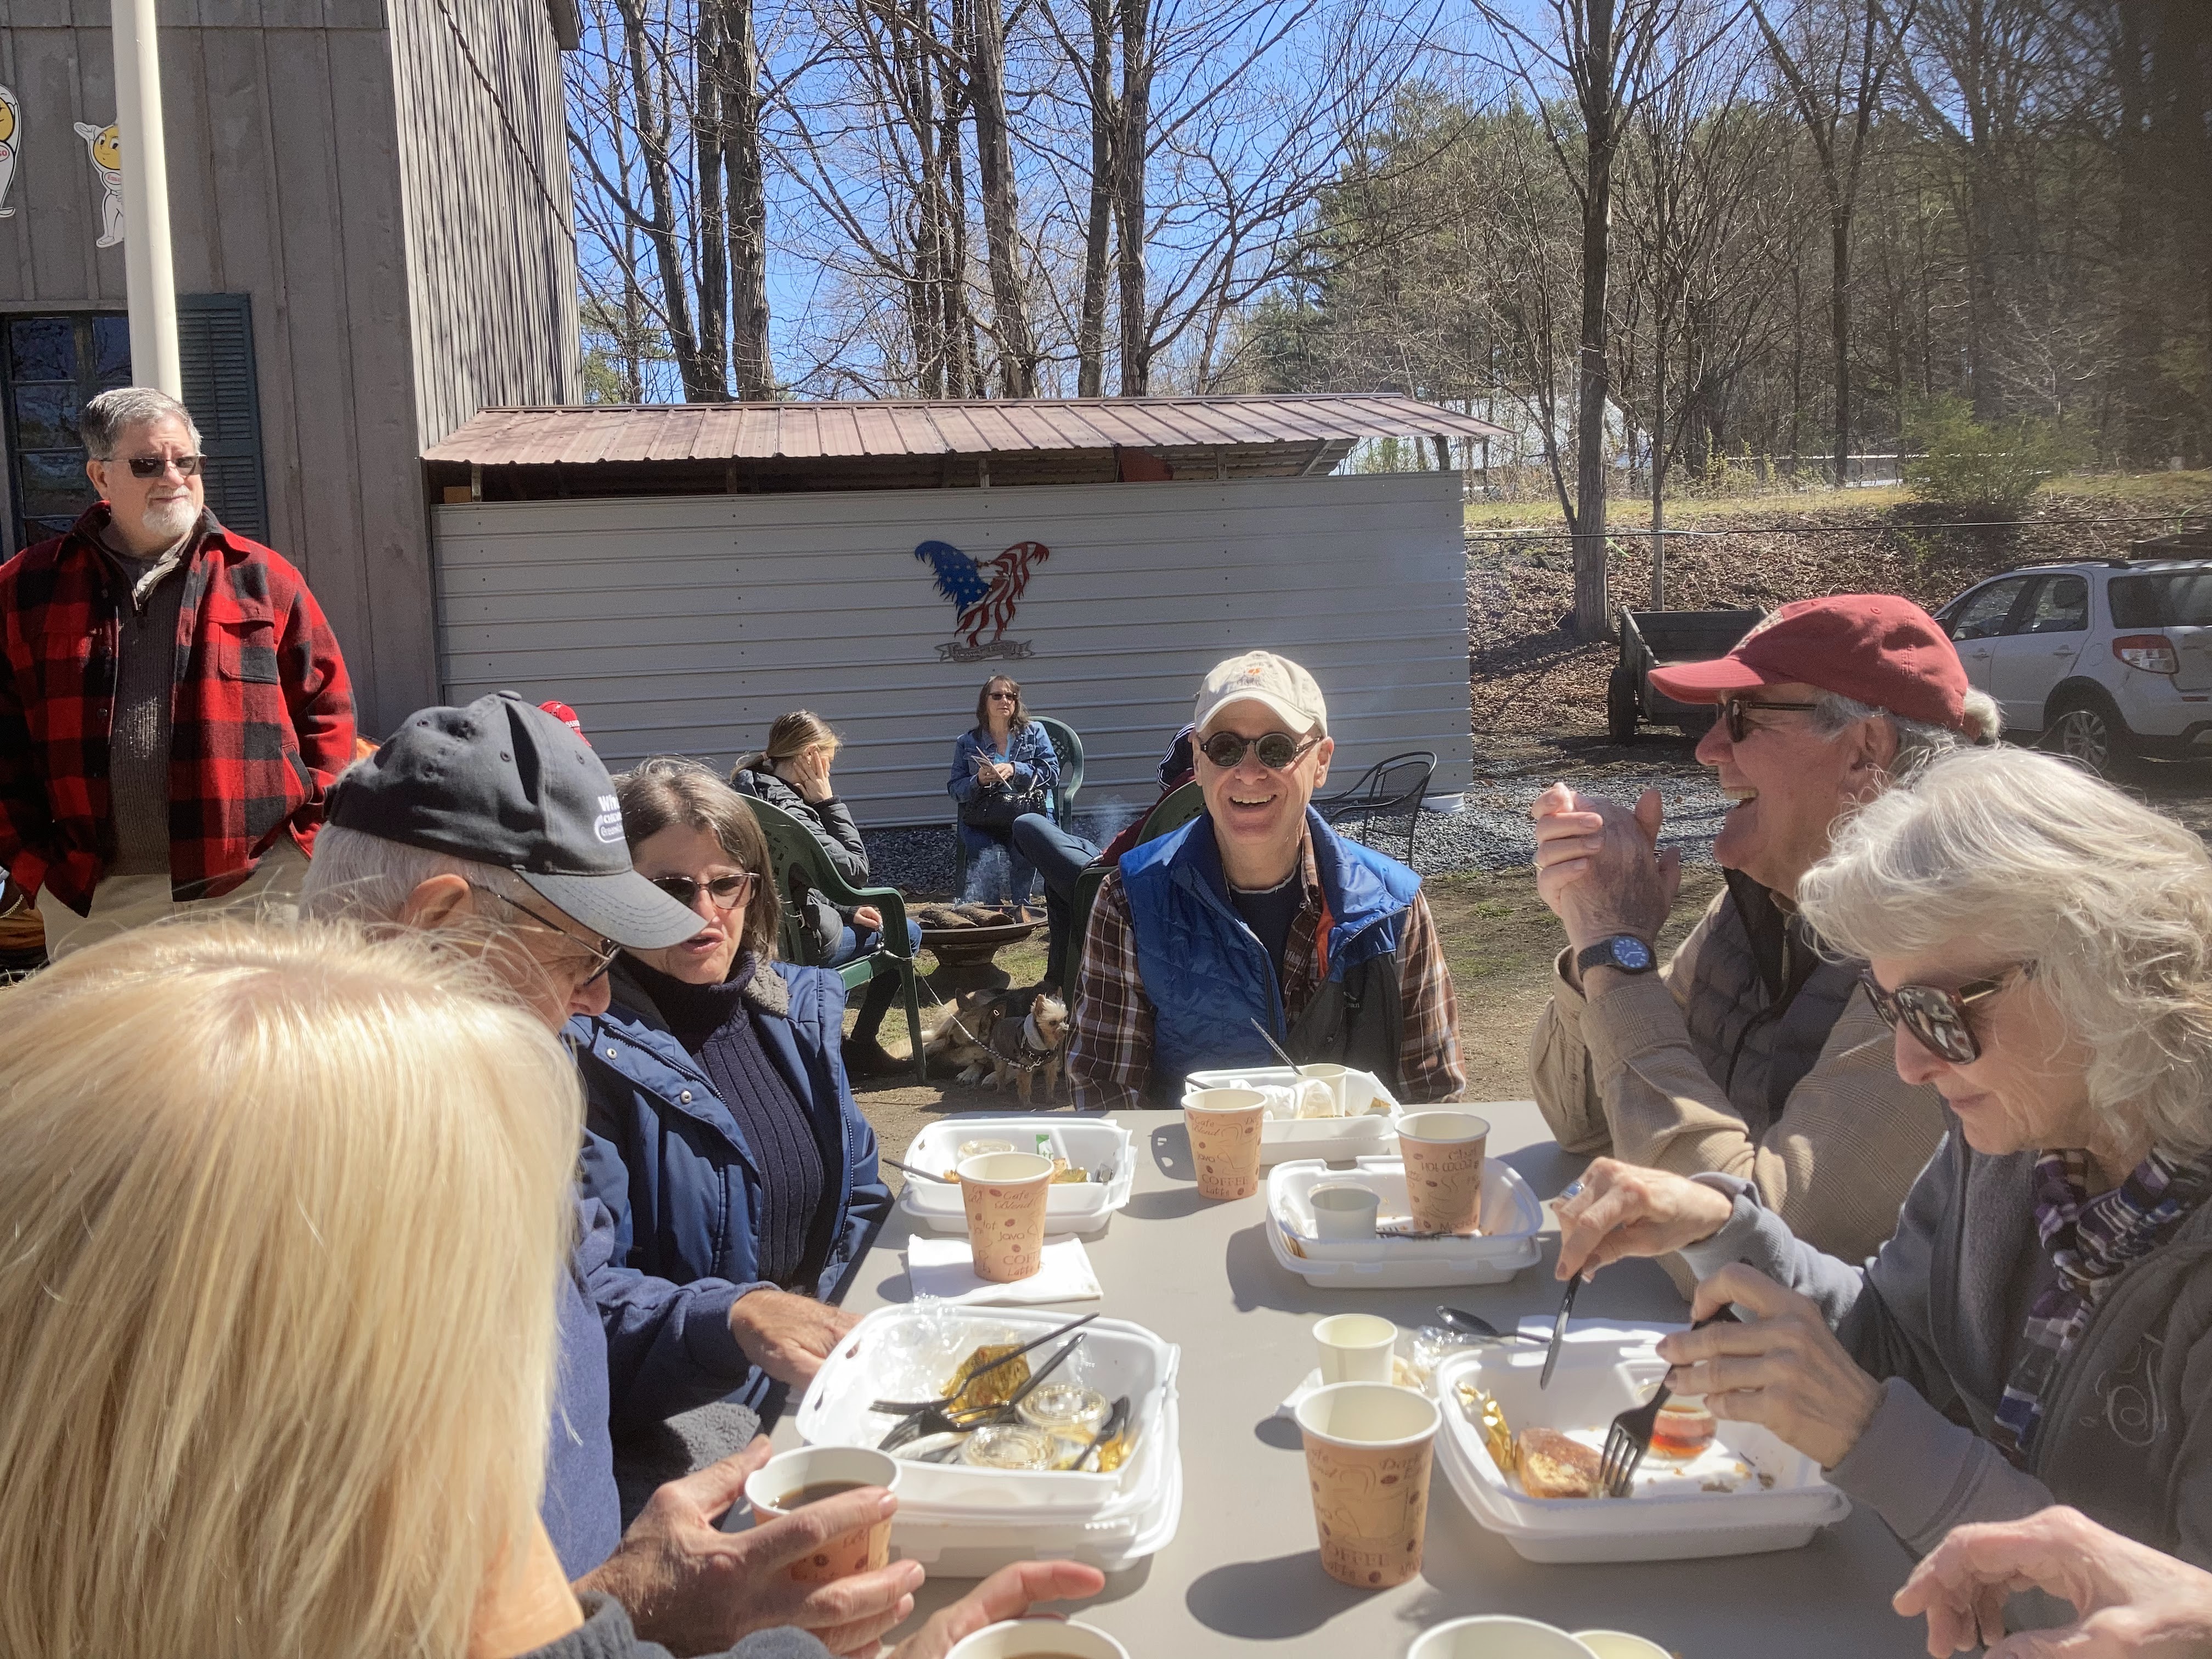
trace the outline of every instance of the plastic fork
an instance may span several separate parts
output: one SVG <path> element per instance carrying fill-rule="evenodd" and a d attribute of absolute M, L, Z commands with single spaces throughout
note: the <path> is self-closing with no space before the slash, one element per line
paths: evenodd
<path fill-rule="evenodd" d="M 1620 1413 L 1611 1422 L 1601 1456 L 1597 1488 L 1605 1497 L 1620 1498 L 1629 1495 L 1635 1475 L 1648 1452 L 1659 1414 L 1672 1393 L 1662 1376 L 1656 1393 L 1645 1405 Z M 1725 1308 L 1690 1327 L 1694 1330 L 1716 1322 L 1740 1322 L 1731 1310 Z"/>
<path fill-rule="evenodd" d="M 1015 1421 L 1016 1409 L 1085 1338 L 1080 1332 L 1040 1366 L 1020 1389 L 1002 1405 L 970 1409 L 956 1415 L 938 1404 L 901 1419 L 878 1443 L 878 1449 L 890 1452 L 913 1441 L 941 1433 L 963 1434 L 990 1424 Z"/>

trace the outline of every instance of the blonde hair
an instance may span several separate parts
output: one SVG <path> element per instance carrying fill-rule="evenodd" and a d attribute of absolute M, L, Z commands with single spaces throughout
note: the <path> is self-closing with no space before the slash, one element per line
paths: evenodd
<path fill-rule="evenodd" d="M 530 1536 L 542 1485 L 555 1342 L 555 1294 L 574 1229 L 571 1184 L 582 1112 L 575 1072 L 550 1034 L 459 957 L 417 935 L 376 939 L 333 924 L 281 930 L 198 921 L 136 931 L 90 947 L 0 996 L 0 1167 L 7 1170 L 10 1242 L 0 1261 L 0 1650 L 14 1659 L 163 1659 L 232 1654 L 312 1655 L 317 1659 L 459 1659 L 481 1589 Z"/>
<path fill-rule="evenodd" d="M 2090 1052 L 2086 1079 L 2090 1104 L 2125 1143 L 2147 1131 L 2161 1151 L 2189 1156 L 2212 1144 L 2212 859 L 2197 835 L 2068 763 L 2014 748 L 1959 750 L 1929 759 L 1903 782 L 1861 807 L 1837 829 L 1829 854 L 1801 878 L 1796 900 L 1807 921 L 1833 949 L 1852 957 L 1913 955 L 1956 943 L 1999 963 L 2029 963 L 2063 1020 Z"/>
<path fill-rule="evenodd" d="M 802 708 L 779 716 L 770 726 L 765 748 L 738 761 L 738 770 L 766 771 L 779 763 L 792 759 L 817 746 L 828 746 L 833 756 L 842 746 L 842 738 L 817 715 Z"/>

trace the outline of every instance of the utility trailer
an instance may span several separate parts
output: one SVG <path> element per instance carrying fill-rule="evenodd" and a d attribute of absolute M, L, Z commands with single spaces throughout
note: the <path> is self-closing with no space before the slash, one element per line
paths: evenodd
<path fill-rule="evenodd" d="M 1639 723 L 1672 724 L 1688 735 L 1701 736 L 1714 718 L 1711 704 L 1684 704 L 1662 693 L 1650 683 L 1650 670 L 1676 663 L 1705 660 L 1724 655 L 1746 636 L 1765 614 L 1758 608 L 1686 611 L 1632 611 L 1624 607 L 1619 611 L 1620 660 L 1609 677 L 1607 698 L 1608 729 L 1613 742 L 1626 744 L 1636 741 Z"/>

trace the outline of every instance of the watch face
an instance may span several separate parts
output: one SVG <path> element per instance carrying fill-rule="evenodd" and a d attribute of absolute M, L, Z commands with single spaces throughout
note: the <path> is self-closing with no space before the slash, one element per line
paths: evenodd
<path fill-rule="evenodd" d="M 1618 936 L 1610 941 L 1613 960 L 1619 967 L 1630 971 L 1642 971 L 1652 966 L 1653 957 L 1650 948 L 1639 939 L 1630 936 Z"/>

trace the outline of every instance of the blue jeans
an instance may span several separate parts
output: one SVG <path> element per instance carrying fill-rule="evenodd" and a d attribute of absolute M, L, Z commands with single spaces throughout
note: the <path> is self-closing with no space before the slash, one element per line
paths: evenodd
<path fill-rule="evenodd" d="M 1011 890 L 1006 902 L 1017 904 L 1027 903 L 1035 872 L 1034 866 L 1011 841 L 1009 830 L 986 829 L 961 823 L 955 826 L 967 855 L 967 888 L 959 896 L 963 902 L 989 904 L 998 902 L 1000 884 L 991 866 L 1003 859 Z"/>
<path fill-rule="evenodd" d="M 1058 981 L 1072 921 L 1072 898 L 1078 876 L 1100 855 L 1100 846 L 1059 828 L 1048 816 L 1027 813 L 1017 819 L 1011 831 L 1014 852 L 1035 867 L 1043 880 L 1048 922 L 1048 956 L 1045 978 Z"/>
<path fill-rule="evenodd" d="M 898 975 L 886 972 L 872 978 L 864 989 L 851 1039 L 857 1043 L 872 1041 L 900 989 Z M 824 966 L 834 971 L 876 949 L 879 935 L 876 929 L 848 927 L 843 928 L 839 945 Z M 911 952 L 920 951 L 921 928 L 911 920 L 906 923 Z"/>

